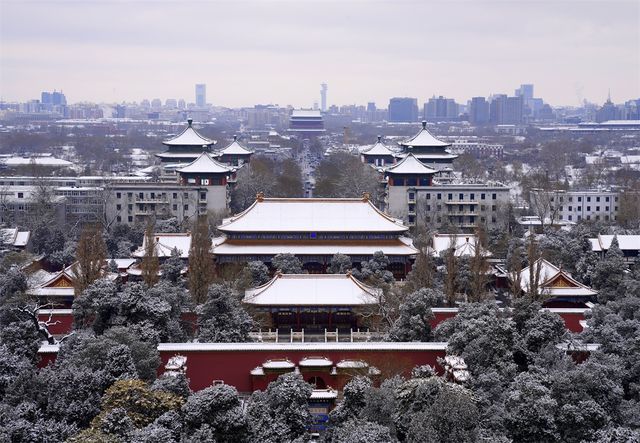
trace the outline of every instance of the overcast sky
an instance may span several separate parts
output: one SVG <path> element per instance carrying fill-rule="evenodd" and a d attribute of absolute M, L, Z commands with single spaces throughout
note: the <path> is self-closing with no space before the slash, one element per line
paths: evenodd
<path fill-rule="evenodd" d="M 640 97 L 640 1 L 398 1 L 142 1 L 28 1 L 0 0 L 0 96 L 8 101 L 38 98 L 41 90 L 63 90 L 69 101 L 121 102 L 156 98 L 182 98 L 194 102 L 194 83 L 207 83 L 207 102 L 225 106 L 250 106 L 257 103 L 308 106 L 319 100 L 320 82 L 328 82 L 328 104 L 365 104 L 370 100 L 385 108 L 391 96 L 416 96 L 421 103 L 434 94 L 454 98 L 464 104 L 471 96 L 510 93 L 521 83 L 535 83 L 535 95 L 554 105 L 576 105 L 583 98 L 600 103 L 606 99 L 608 88 L 615 103 Z"/>

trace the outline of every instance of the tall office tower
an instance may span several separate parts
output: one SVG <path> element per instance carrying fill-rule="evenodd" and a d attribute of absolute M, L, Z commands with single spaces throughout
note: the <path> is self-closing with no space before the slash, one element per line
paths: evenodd
<path fill-rule="evenodd" d="M 490 121 L 494 124 L 521 124 L 523 121 L 523 117 L 524 101 L 522 96 L 508 97 L 505 94 L 501 94 L 494 97 L 490 105 Z"/>
<path fill-rule="evenodd" d="M 418 120 L 418 111 L 417 100 L 416 98 L 402 97 L 395 97 L 390 99 L 388 111 L 389 117 L 388 116 L 390 122 L 414 122 Z"/>
<path fill-rule="evenodd" d="M 485 124 L 489 122 L 489 104 L 484 97 L 473 97 L 471 101 L 469 113 L 469 120 L 471 124 L 480 125 Z"/>
<path fill-rule="evenodd" d="M 50 92 L 42 92 L 41 95 L 41 103 L 46 105 L 48 104 L 52 104 L 52 97 Z"/>
<path fill-rule="evenodd" d="M 195 87 L 195 102 L 196 106 L 200 108 L 204 108 L 206 105 L 206 84 L 196 84 Z"/>
<path fill-rule="evenodd" d="M 65 105 L 67 104 L 65 95 L 61 92 L 58 92 L 54 90 L 52 94 L 51 95 L 51 103 L 54 105 Z"/>
<path fill-rule="evenodd" d="M 430 98 L 424 106 L 424 118 L 427 120 L 437 121 L 442 120 L 455 120 L 458 116 L 458 104 L 455 103 L 454 99 L 448 99 L 441 96 L 437 98 L 435 97 Z"/>
<path fill-rule="evenodd" d="M 521 84 L 519 88 L 515 90 L 514 96 L 518 97 L 519 96 L 523 97 L 525 104 L 526 104 L 530 103 L 528 102 L 533 99 L 533 93 L 534 85 L 532 84 Z"/>
<path fill-rule="evenodd" d="M 327 108 L 327 85 L 326 83 L 322 83 L 320 92 L 321 98 L 321 110 L 322 112 L 326 112 Z"/>

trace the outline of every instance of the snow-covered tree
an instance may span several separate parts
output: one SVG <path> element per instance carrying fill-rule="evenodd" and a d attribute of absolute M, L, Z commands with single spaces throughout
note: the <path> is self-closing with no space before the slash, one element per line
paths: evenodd
<path fill-rule="evenodd" d="M 253 327 L 253 320 L 242 307 L 239 302 L 239 296 L 232 288 L 227 285 L 219 284 L 213 284 L 209 289 L 207 302 L 198 307 L 198 339 L 202 342 L 242 342 L 247 341 L 249 333 Z"/>
<path fill-rule="evenodd" d="M 332 274 L 344 274 L 348 271 L 352 269 L 352 263 L 351 259 L 348 255 L 337 253 L 332 256 L 329 267 L 327 271 Z"/>
<path fill-rule="evenodd" d="M 181 277 L 181 273 L 184 268 L 184 264 L 181 258 L 180 251 L 174 247 L 171 252 L 171 256 L 160 266 L 162 273 L 162 279 L 166 280 L 172 283 L 177 283 Z"/>
<path fill-rule="evenodd" d="M 247 409 L 247 416 L 251 441 L 272 442 L 292 441 L 304 435 L 311 421 L 311 415 L 307 404 L 313 389 L 300 374 L 288 373 L 279 376 L 277 380 L 270 383 L 265 393 L 258 391 L 253 393 L 249 401 Z"/>
<path fill-rule="evenodd" d="M 340 443 L 344 442 L 355 443 L 392 443 L 398 441 L 391 433 L 389 428 L 374 422 L 359 420 L 349 420 L 334 427 L 324 440 L 328 443 Z"/>
<path fill-rule="evenodd" d="M 215 441 L 219 443 L 233 443 L 246 441 L 247 433 L 247 425 L 242 406 L 238 397 L 238 392 L 234 387 L 222 384 L 206 388 L 191 395 L 181 409 L 183 417 L 186 434 L 191 437 L 200 430 L 206 431 L 213 438 L 208 441 Z"/>
<path fill-rule="evenodd" d="M 390 263 L 389 259 L 384 255 L 383 251 L 376 251 L 371 259 L 361 263 L 361 269 L 353 268 L 353 274 L 357 279 L 369 282 L 373 284 L 377 282 L 386 283 L 390 283 L 394 281 L 393 275 L 390 271 L 386 270 Z"/>
<path fill-rule="evenodd" d="M 444 300 L 444 294 L 440 291 L 436 289 L 428 289 L 424 288 L 414 292 L 408 295 L 400 306 L 400 314 L 389 332 L 389 339 L 392 341 L 429 341 L 433 338 L 431 328 L 431 322 L 434 317 L 431 308 L 436 306 Z"/>
<path fill-rule="evenodd" d="M 277 255 L 273 257 L 271 262 L 273 267 L 284 274 L 299 274 L 303 273 L 302 264 L 300 260 L 292 254 L 288 253 L 277 254 Z"/>

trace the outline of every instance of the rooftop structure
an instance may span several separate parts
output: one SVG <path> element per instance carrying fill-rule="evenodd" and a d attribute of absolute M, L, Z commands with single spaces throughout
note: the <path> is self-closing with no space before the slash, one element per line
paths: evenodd
<path fill-rule="evenodd" d="M 246 290 L 243 302 L 247 304 L 259 306 L 352 306 L 370 305 L 378 303 L 381 293 L 379 289 L 368 286 L 353 277 L 350 273 L 346 274 L 287 274 L 277 273 L 274 278 L 262 286 Z"/>
<path fill-rule="evenodd" d="M 481 254 L 484 256 L 491 256 L 490 252 L 479 245 L 477 237 L 472 234 L 437 234 L 432 237 L 433 244 L 429 251 L 435 256 L 439 256 L 443 252 L 453 248 L 455 257 L 471 257 L 476 255 L 477 246 L 480 246 Z"/>
<path fill-rule="evenodd" d="M 234 169 L 222 164 L 216 160 L 212 158 L 210 154 L 206 152 L 202 152 L 197 158 L 187 165 L 178 169 L 177 172 L 183 174 L 226 174 L 234 170 Z"/>
<path fill-rule="evenodd" d="M 168 151 L 160 154 L 155 154 L 164 162 L 169 162 L 182 163 L 196 159 L 202 152 L 210 152 L 211 148 L 216 142 L 201 135 L 192 127 L 193 119 L 188 119 L 188 126 L 178 135 L 162 142 L 168 147 Z"/>
<path fill-rule="evenodd" d="M 269 263 L 274 255 L 288 253 L 298 256 L 308 270 L 317 273 L 324 272 L 333 255 L 337 253 L 349 255 L 354 263 L 370 259 L 376 251 L 381 251 L 390 258 L 392 271 L 398 276 L 404 275 L 410 267 L 410 261 L 417 252 L 410 239 L 402 236 L 408 229 L 401 222 L 377 209 L 369 200 L 367 194 L 361 199 L 339 198 L 335 199 L 321 198 L 306 199 L 294 198 L 266 198 L 260 193 L 255 202 L 242 213 L 226 219 L 218 228 L 224 235 L 213 240 L 213 252 L 219 262 L 261 260 Z"/>
<path fill-rule="evenodd" d="M 159 258 L 170 258 L 175 247 L 178 251 L 181 258 L 186 259 L 189 257 L 189 253 L 191 246 L 191 233 L 154 233 L 155 252 Z M 133 253 L 132 256 L 140 258 L 145 256 L 147 245 L 147 238 L 145 235 L 142 246 Z"/>
<path fill-rule="evenodd" d="M 440 169 L 447 167 L 451 167 L 452 163 L 458 156 L 447 151 L 446 148 L 452 145 L 450 143 L 442 141 L 433 136 L 426 127 L 426 121 L 423 121 L 421 130 L 414 136 L 399 143 L 403 150 L 404 155 L 411 153 L 422 162 Z"/>
<path fill-rule="evenodd" d="M 251 155 L 253 155 L 253 151 L 244 146 L 237 140 L 237 136 L 234 136 L 232 143 L 227 146 L 218 152 L 217 156 L 220 162 L 234 166 L 238 166 L 243 164 L 249 162 Z"/>
<path fill-rule="evenodd" d="M 436 173 L 437 171 L 418 160 L 414 154 L 410 152 L 409 154 L 404 157 L 401 161 L 384 169 L 385 174 L 400 175 L 408 175 L 426 177 Z M 430 185 L 430 179 L 427 183 L 423 184 L 426 186 Z"/>
<path fill-rule="evenodd" d="M 520 274 L 520 287 L 523 291 L 527 291 L 531 290 L 531 274 L 538 275 L 537 292 L 545 297 L 545 306 L 549 307 L 556 306 L 563 303 L 584 305 L 586 303 L 592 301 L 597 293 L 589 287 L 577 281 L 567 272 L 557 267 L 545 259 L 539 259 L 534 263 L 533 268 L 529 267 L 524 268 Z"/>
<path fill-rule="evenodd" d="M 289 118 L 289 132 L 307 133 L 309 134 L 325 132 L 323 118 L 319 110 L 293 110 Z"/>
<path fill-rule="evenodd" d="M 18 249 L 24 249 L 29 242 L 31 233 L 30 231 L 21 231 L 17 228 L 5 228 L 0 230 L 0 245 L 5 246 L 3 247 L 9 246 Z"/>
<path fill-rule="evenodd" d="M 599 235 L 595 238 L 590 238 L 589 241 L 590 242 L 592 251 L 604 256 L 611 246 L 614 237 L 616 237 L 620 248 L 623 254 L 628 261 L 634 261 L 640 254 L 640 235 Z"/>
<path fill-rule="evenodd" d="M 362 151 L 361 154 L 363 162 L 375 165 L 376 166 L 383 166 L 395 163 L 398 153 L 392 150 L 382 142 L 382 137 L 378 136 L 376 143 Z"/>

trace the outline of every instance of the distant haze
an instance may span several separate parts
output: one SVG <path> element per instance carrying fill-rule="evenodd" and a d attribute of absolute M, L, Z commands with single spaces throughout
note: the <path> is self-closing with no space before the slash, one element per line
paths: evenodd
<path fill-rule="evenodd" d="M 535 83 L 535 95 L 554 105 L 577 105 L 582 98 L 602 104 L 610 87 L 614 102 L 640 97 L 640 1 L 414 1 L 231 1 L 227 2 L 169 1 L 0 1 L 0 97 L 12 102 L 38 98 L 41 90 L 63 90 L 69 101 L 112 102 L 175 98 L 194 102 L 194 83 L 207 83 L 207 102 L 232 107 L 273 103 L 309 107 L 319 100 L 320 82 L 328 83 L 328 105 L 375 102 L 380 107 L 386 107 L 391 96 L 416 96 L 421 104 L 434 93 L 464 102 L 472 96 L 505 93 L 510 94 L 522 83 Z"/>

